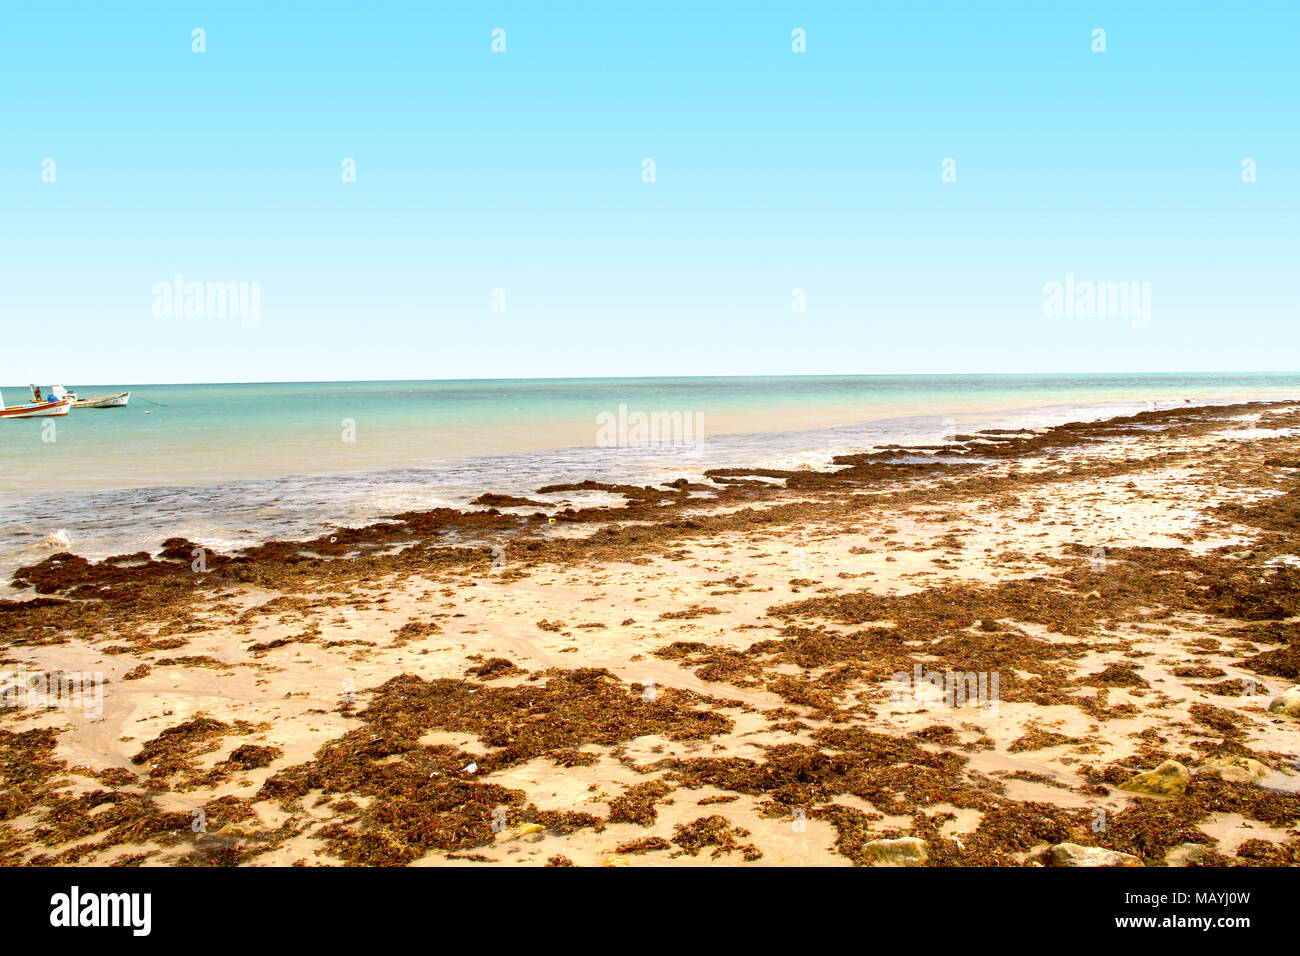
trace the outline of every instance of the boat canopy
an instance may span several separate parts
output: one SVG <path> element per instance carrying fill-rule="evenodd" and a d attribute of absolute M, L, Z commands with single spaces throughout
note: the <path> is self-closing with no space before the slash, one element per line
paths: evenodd
<path fill-rule="evenodd" d="M 32 400 L 36 402 L 46 402 L 66 399 L 67 395 L 66 389 L 60 385 L 50 385 L 48 386 L 30 385 Z"/>

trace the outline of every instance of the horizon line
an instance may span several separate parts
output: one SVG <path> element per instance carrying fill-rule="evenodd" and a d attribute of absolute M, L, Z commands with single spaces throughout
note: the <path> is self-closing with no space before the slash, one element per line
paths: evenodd
<path fill-rule="evenodd" d="M 1127 371 L 1121 370 L 1045 371 L 893 372 L 812 373 L 765 373 L 630 375 L 575 375 L 514 377 L 508 376 L 486 377 L 469 376 L 434 378 L 379 378 L 333 379 L 296 378 L 292 379 L 127 382 L 122 381 L 86 382 L 80 379 L 48 380 L 44 377 L 28 384 L 0 385 L 0 388 L 24 388 L 34 384 L 62 384 L 67 381 L 79 381 L 78 387 L 105 385 L 129 385 L 136 387 L 221 385 L 264 385 L 299 384 L 338 385 L 380 383 L 610 381 L 804 378 L 885 378 L 1051 376 L 1063 377 L 1114 376 L 1153 377 L 1159 376 L 1262 375 L 1300 375 L 1300 369 L 1205 369 L 1191 370 Z"/>

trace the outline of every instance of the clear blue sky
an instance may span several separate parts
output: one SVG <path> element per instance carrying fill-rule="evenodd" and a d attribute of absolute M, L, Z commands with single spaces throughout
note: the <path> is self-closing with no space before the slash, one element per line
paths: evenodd
<path fill-rule="evenodd" d="M 0 40 L 0 383 L 54 380 L 76 383 L 667 374 L 1294 369 L 1300 362 L 1300 4 L 1256 3 L 474 3 L 96 3 L 7 5 Z M 1043 284 L 1077 279 L 1151 282 L 1150 326 L 1114 319 L 1044 318 Z M 260 281 L 260 321 L 155 317 L 152 287 L 180 272 L 190 281 Z M 806 30 L 807 53 L 791 52 L 792 29 Z M 191 52 L 193 28 L 206 30 L 207 53 Z M 807 290 L 807 312 L 790 309 L 794 287 Z M 356 159 L 357 182 L 341 182 L 343 159 Z M 957 182 L 941 181 L 943 159 L 956 159 Z M 1257 161 L 1257 182 L 1241 182 L 1245 157 Z M 492 289 L 505 288 L 507 311 L 492 312 Z M 506 53 L 491 52 L 496 27 L 506 29 Z M 645 157 L 656 160 L 656 182 L 641 181 Z M 1106 29 L 1106 53 L 1091 50 L 1096 27 Z M 55 159 L 55 182 L 42 182 L 43 159 Z"/>

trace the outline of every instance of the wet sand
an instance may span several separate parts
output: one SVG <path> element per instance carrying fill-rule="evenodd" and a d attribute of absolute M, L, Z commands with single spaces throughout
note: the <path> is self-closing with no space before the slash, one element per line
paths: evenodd
<path fill-rule="evenodd" d="M 522 500 L 484 495 L 477 510 L 415 512 L 304 542 L 276 542 L 228 556 L 173 538 L 159 550 L 92 563 L 61 553 L 17 572 L 24 600 L 0 602 L 0 671 L 104 673 L 103 714 L 69 708 L 0 707 L 0 863 L 151 865 L 853 865 L 1046 865 L 1079 856 L 1061 844 L 1104 849 L 1104 861 L 1146 865 L 1300 865 L 1300 719 L 1268 711 L 1271 700 L 1300 681 L 1300 405 L 1262 403 L 1163 411 L 1036 432 L 968 434 L 945 448 L 879 450 L 841 457 L 830 472 L 726 469 L 654 487 L 586 484 L 544 487 Z M 1170 796 L 1141 794 L 1120 785 L 1171 760 L 1189 773 Z M 912 678 L 960 674 L 975 700 L 928 694 Z"/>

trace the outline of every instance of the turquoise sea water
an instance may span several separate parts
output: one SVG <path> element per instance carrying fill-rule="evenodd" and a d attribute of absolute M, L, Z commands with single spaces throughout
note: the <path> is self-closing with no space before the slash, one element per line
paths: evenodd
<path fill-rule="evenodd" d="M 356 523 L 408 508 L 463 504 L 481 491 L 530 492 L 544 483 L 589 478 L 647 483 L 721 464 L 823 465 L 832 454 L 893 442 L 933 442 L 953 427 L 1037 425 L 1130 412 L 1169 403 L 1300 397 L 1300 373 L 1218 375 L 882 376 L 512 380 L 191 385 L 66 384 L 84 398 L 130 389 L 134 394 L 128 409 L 78 410 L 61 419 L 0 421 L 0 575 L 33 555 L 66 548 L 92 557 L 156 546 L 175 533 L 224 548 L 275 537 L 317 534 L 332 523 Z M 599 447 L 601 414 L 616 417 L 622 405 L 628 413 L 679 413 L 703 424 L 703 440 L 680 445 L 642 445 Z M 27 400 L 25 386 L 0 389 L 9 405 Z"/>

